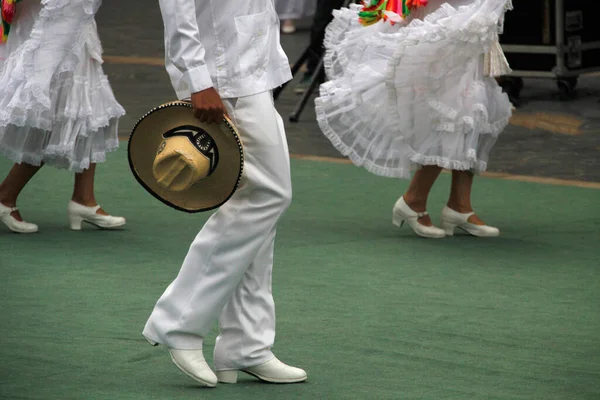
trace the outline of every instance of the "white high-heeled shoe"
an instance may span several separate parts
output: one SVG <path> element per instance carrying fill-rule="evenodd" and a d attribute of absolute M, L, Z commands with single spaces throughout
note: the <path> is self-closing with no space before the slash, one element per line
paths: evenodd
<path fill-rule="evenodd" d="M 123 226 L 126 222 L 125 218 L 114 216 L 97 214 L 96 211 L 101 207 L 98 205 L 91 207 L 84 206 L 71 200 L 68 205 L 67 211 L 70 229 L 75 230 L 81 230 L 83 221 L 104 229 L 114 229 Z"/>
<path fill-rule="evenodd" d="M 418 222 L 418 219 L 429 214 L 427 212 L 419 213 L 412 210 L 406 203 L 402 196 L 394 205 L 393 212 L 393 216 L 392 223 L 400 228 L 406 220 L 409 225 L 417 235 L 427 238 L 441 238 L 445 237 L 445 231 L 434 226 L 426 226 Z"/>
<path fill-rule="evenodd" d="M 455 228 L 457 227 L 462 229 L 473 236 L 482 237 L 495 237 L 499 236 L 499 230 L 498 228 L 486 225 L 478 225 L 468 222 L 469 217 L 475 214 L 474 212 L 466 213 L 460 213 L 446 206 L 442 209 L 441 222 L 442 227 L 448 236 L 453 236 Z"/>
<path fill-rule="evenodd" d="M 38 226 L 34 224 L 23 221 L 19 221 L 10 215 L 11 213 L 19 209 L 16 207 L 7 207 L 0 203 L 0 221 L 6 225 L 10 230 L 16 233 L 33 233 L 38 232 Z"/>

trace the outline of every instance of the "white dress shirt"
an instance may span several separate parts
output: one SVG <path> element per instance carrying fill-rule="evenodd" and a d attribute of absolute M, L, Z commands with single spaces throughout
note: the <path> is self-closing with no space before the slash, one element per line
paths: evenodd
<path fill-rule="evenodd" d="M 214 87 L 222 98 L 233 98 L 251 95 L 270 90 L 281 85 L 292 78 L 288 59 L 280 44 L 279 19 L 275 11 L 273 0 L 159 0 L 160 7 L 165 28 L 165 64 L 173 86 L 179 99 L 189 98 L 191 94 L 208 88 Z"/>

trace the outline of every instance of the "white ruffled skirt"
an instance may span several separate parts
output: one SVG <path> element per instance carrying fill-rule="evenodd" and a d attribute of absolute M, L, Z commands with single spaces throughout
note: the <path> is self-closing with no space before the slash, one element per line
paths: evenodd
<path fill-rule="evenodd" d="M 99 0 L 25 0 L 17 4 L 17 14 L 4 50 L 4 60 L 0 60 L 0 152 L 15 162 L 36 165 L 45 164 L 79 173 L 93 163 L 106 161 L 106 153 L 118 149 L 118 120 L 126 113 L 115 98 L 108 80 L 102 70 L 102 49 L 95 22 L 94 16 L 100 4 Z"/>
<path fill-rule="evenodd" d="M 490 153 L 499 135 L 507 125 L 511 116 L 511 104 L 493 77 L 484 75 L 484 55 L 497 40 L 505 12 L 510 6 L 510 0 L 431 0 L 429 5 L 413 14 L 410 19 L 393 25 L 382 21 L 365 28 L 358 23 L 358 4 L 334 12 L 334 19 L 327 29 L 325 41 L 325 65 L 328 81 L 320 86 L 320 96 L 315 100 L 319 127 L 336 148 L 356 164 L 379 176 L 409 179 L 413 171 L 424 165 L 434 165 L 453 170 L 469 170 L 478 174 L 486 169 Z"/>

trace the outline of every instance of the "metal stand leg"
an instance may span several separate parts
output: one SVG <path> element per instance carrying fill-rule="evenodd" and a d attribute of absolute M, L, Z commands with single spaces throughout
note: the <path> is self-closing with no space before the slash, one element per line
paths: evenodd
<path fill-rule="evenodd" d="M 310 46 L 304 50 L 304 51 L 300 57 L 293 66 L 292 65 L 291 72 L 292 76 L 295 76 L 306 60 L 307 60 L 310 53 Z M 275 100 L 277 99 L 279 95 L 288 84 L 291 81 L 288 81 L 281 86 L 274 90 L 273 95 L 273 96 Z"/>
<path fill-rule="evenodd" d="M 325 59 L 321 58 L 311 78 L 310 85 L 303 95 L 300 101 L 297 105 L 294 111 L 289 117 L 290 122 L 298 122 L 300 115 L 313 92 L 316 87 L 320 82 L 325 73 L 323 64 Z"/>

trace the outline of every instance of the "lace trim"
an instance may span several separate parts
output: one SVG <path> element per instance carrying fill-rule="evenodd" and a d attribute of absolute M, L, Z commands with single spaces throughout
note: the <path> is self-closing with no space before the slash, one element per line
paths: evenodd
<path fill-rule="evenodd" d="M 101 76 L 99 81 L 93 84 L 83 77 L 67 78 L 63 77 L 50 91 L 53 105 L 57 103 L 62 92 L 69 88 L 68 92 L 72 93 L 69 97 L 64 107 L 51 116 L 47 110 L 18 100 L 20 89 L 12 100 L 14 107 L 12 111 L 0 110 L 0 126 L 6 126 L 10 124 L 22 127 L 31 126 L 46 131 L 50 131 L 58 124 L 66 124 L 70 121 L 77 121 L 79 126 L 78 133 L 85 136 L 102 128 L 109 125 L 110 120 L 125 115 L 125 111 L 115 99 L 106 76 Z"/>
<path fill-rule="evenodd" d="M 325 47 L 334 49 L 338 48 L 339 43 L 342 41 L 345 34 L 349 29 L 350 23 L 349 19 L 342 17 L 345 10 L 333 10 L 333 19 L 326 29 L 324 39 Z M 334 54 L 339 58 L 344 57 L 340 54 L 329 50 L 325 52 L 323 60 L 324 64 L 324 68 L 329 79 L 337 75 L 334 71 Z"/>
<path fill-rule="evenodd" d="M 38 166 L 44 163 L 57 168 L 66 169 L 75 172 L 80 172 L 89 167 L 90 163 L 100 163 L 106 161 L 106 153 L 114 151 L 119 148 L 118 129 L 118 119 L 112 119 L 107 126 L 102 128 L 94 134 L 101 137 L 71 137 L 71 140 L 57 144 L 48 144 L 53 140 L 48 138 L 52 134 L 48 132 L 34 132 L 37 128 L 28 127 L 28 132 L 16 133 L 19 137 L 45 134 L 47 138 L 37 141 L 30 142 L 25 139 L 15 142 L 13 136 L 7 140 L 0 128 L 0 153 L 16 163 L 24 162 L 29 164 Z M 57 131 L 62 132 L 58 129 L 70 130 L 68 125 L 61 128 L 57 127 Z"/>
<path fill-rule="evenodd" d="M 467 161 L 462 161 L 436 156 L 428 156 L 418 153 L 411 149 L 407 149 L 407 158 L 412 163 L 410 168 L 398 167 L 385 167 L 381 166 L 359 154 L 351 147 L 345 144 L 337 133 L 330 127 L 323 104 L 323 100 L 320 97 L 315 100 L 316 105 L 315 109 L 319 125 L 323 133 L 332 144 L 335 149 L 350 160 L 354 165 L 364 168 L 371 173 L 382 177 L 404 179 L 410 179 L 413 172 L 425 165 L 434 165 L 449 170 L 467 170 L 477 174 L 484 172 L 487 168 L 487 162 L 477 159 L 476 152 L 473 148 L 467 151 Z"/>
<path fill-rule="evenodd" d="M 438 132 L 453 133 L 459 132 L 465 134 L 471 133 L 477 131 L 481 134 L 490 134 L 497 137 L 506 127 L 509 123 L 512 116 L 512 112 L 508 106 L 506 115 L 498 120 L 490 122 L 489 112 L 486 106 L 481 103 L 476 103 L 471 106 L 475 112 L 475 118 L 464 116 L 457 119 L 458 111 L 445 104 L 431 98 L 428 103 L 437 116 L 440 121 L 435 130 Z M 502 88 L 496 88 L 496 92 L 502 92 Z"/>
<path fill-rule="evenodd" d="M 107 148 L 103 151 L 92 152 L 91 156 L 79 161 L 73 161 L 63 156 L 60 152 L 56 154 L 49 152 L 42 155 L 35 153 L 21 153 L 13 149 L 3 148 L 0 147 L 0 153 L 15 163 L 26 163 L 35 166 L 39 166 L 43 163 L 61 169 L 66 169 L 72 172 L 79 173 L 90 167 L 91 164 L 99 164 L 106 161 L 106 154 L 118 150 L 118 140 L 115 143 L 109 142 Z"/>

